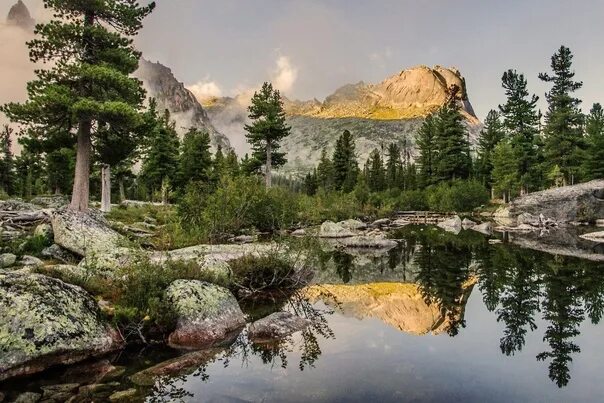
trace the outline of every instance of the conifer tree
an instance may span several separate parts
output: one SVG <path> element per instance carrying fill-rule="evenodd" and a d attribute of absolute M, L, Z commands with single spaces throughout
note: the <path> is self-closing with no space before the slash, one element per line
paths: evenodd
<path fill-rule="evenodd" d="M 487 187 L 492 187 L 493 153 L 496 145 L 504 138 L 505 134 L 498 111 L 491 110 L 486 117 L 483 130 L 481 130 L 478 140 L 477 155 L 477 165 L 476 169 L 477 175 L 481 182 Z"/>
<path fill-rule="evenodd" d="M 315 169 L 314 168 L 313 172 L 309 172 L 306 176 L 304 181 L 304 185 L 305 193 L 309 196 L 314 196 L 316 193 L 318 189 L 318 185 L 317 170 Z"/>
<path fill-rule="evenodd" d="M 436 141 L 437 119 L 435 115 L 431 114 L 425 118 L 417 134 L 416 141 L 419 154 L 417 161 L 419 168 L 421 185 L 425 187 L 436 183 L 435 174 L 435 168 L 437 151 L 436 146 Z"/>
<path fill-rule="evenodd" d="M 15 190 L 15 182 L 14 159 L 11 147 L 12 145 L 12 141 L 11 137 L 13 130 L 6 124 L 0 132 L 0 191 L 3 191 L 8 194 L 12 194 Z"/>
<path fill-rule="evenodd" d="M 46 169 L 48 185 L 49 190 L 55 194 L 67 194 L 72 186 L 72 174 L 75 162 L 75 151 L 70 148 L 61 148 L 51 152 L 46 155 Z"/>
<path fill-rule="evenodd" d="M 572 69 L 572 62 L 573 56 L 569 48 L 561 46 L 551 59 L 551 67 L 553 74 L 543 73 L 539 74 L 539 78 L 545 82 L 552 83 L 552 89 L 545 95 L 548 102 L 548 110 L 545 116 L 545 160 L 550 168 L 557 164 L 564 176 L 564 184 L 574 184 L 578 172 L 581 165 L 582 151 L 585 147 L 583 136 L 583 115 L 579 108 L 581 101 L 572 94 L 581 88 L 583 84 L 574 80 L 575 73 Z"/>
<path fill-rule="evenodd" d="M 366 181 L 370 191 L 375 192 L 380 192 L 386 189 L 386 177 L 384 169 L 383 162 L 381 155 L 378 149 L 374 149 L 370 154 L 365 167 L 365 173 Z"/>
<path fill-rule="evenodd" d="M 472 163 L 468 138 L 468 132 L 466 127 L 463 123 L 464 119 L 460 112 L 460 108 L 455 101 L 454 97 L 451 97 L 451 101 L 445 104 L 437 113 L 437 120 L 435 141 L 437 152 L 437 160 L 434 165 L 435 169 L 435 177 L 440 181 L 449 181 L 459 179 L 467 179 L 471 173 Z"/>
<path fill-rule="evenodd" d="M 521 193 L 525 193 L 539 188 L 541 184 L 540 156 L 538 151 L 539 117 L 536 107 L 538 97 L 534 95 L 530 96 L 527 87 L 527 81 L 523 75 L 514 70 L 507 70 L 502 77 L 502 83 L 507 99 L 505 104 L 499 106 L 506 135 L 511 141 L 511 145 L 514 151 L 517 167 L 518 184 L 521 188 Z"/>
<path fill-rule="evenodd" d="M 183 138 L 182 143 L 179 164 L 180 185 L 182 189 L 189 182 L 209 183 L 212 171 L 212 157 L 210 151 L 210 137 L 208 133 L 194 128 L 190 128 Z"/>
<path fill-rule="evenodd" d="M 250 125 L 245 125 L 246 137 L 251 145 L 253 150 L 253 157 L 264 164 L 265 168 L 265 179 L 267 188 L 271 188 L 272 169 L 284 165 L 287 161 L 285 157 L 285 153 L 279 152 L 280 142 L 290 134 L 291 127 L 286 124 L 285 113 L 283 109 L 283 104 L 279 90 L 274 90 L 272 84 L 265 82 L 260 91 L 254 93 L 251 103 L 248 109 L 249 113 L 249 117 L 252 121 Z"/>
<path fill-rule="evenodd" d="M 388 148 L 387 153 L 386 175 L 387 181 L 387 187 L 391 189 L 395 188 L 399 186 L 401 181 L 400 179 L 404 174 L 403 166 L 401 159 L 401 151 L 399 147 L 396 143 L 391 143 Z"/>
<path fill-rule="evenodd" d="M 37 79 L 28 85 L 28 100 L 22 104 L 11 103 L 2 108 L 9 118 L 28 127 L 62 126 L 68 131 L 77 130 L 77 154 L 71 208 L 80 211 L 88 209 L 92 138 L 100 121 L 121 130 L 137 124 L 138 110 L 145 96 L 139 81 L 128 76 L 137 69 L 140 54 L 134 49 L 131 38 L 142 28 L 142 20 L 155 8 L 155 2 L 143 7 L 133 0 L 98 0 L 93 2 L 81 0 L 44 0 L 45 7 L 52 9 L 54 18 L 49 23 L 37 26 L 38 38 L 28 43 L 30 50 L 30 57 L 33 62 L 52 62 L 52 68 L 37 70 Z"/>
<path fill-rule="evenodd" d="M 359 170 L 355 150 L 355 142 L 351 134 L 348 130 L 344 130 L 343 134 L 337 140 L 332 160 L 334 176 L 334 185 L 336 190 L 340 190 L 348 193 L 352 191 L 355 187 Z"/>
<path fill-rule="evenodd" d="M 330 191 L 334 189 L 334 171 L 332 162 L 327 155 L 326 151 L 327 150 L 323 149 L 321 155 L 319 163 L 317 167 L 317 181 L 319 187 L 326 191 Z"/>
<path fill-rule="evenodd" d="M 604 178 L 604 111 L 602 107 L 599 103 L 595 103 L 591 109 L 589 114 L 586 119 L 585 132 L 586 133 L 587 147 L 586 157 L 584 163 L 584 171 L 588 179 L 600 179 Z"/>
<path fill-rule="evenodd" d="M 494 148 L 492 157 L 493 165 L 492 178 L 494 191 L 502 195 L 503 200 L 506 204 L 510 199 L 518 185 L 517 164 L 515 160 L 516 154 L 510 142 L 505 140 L 498 143 Z"/>

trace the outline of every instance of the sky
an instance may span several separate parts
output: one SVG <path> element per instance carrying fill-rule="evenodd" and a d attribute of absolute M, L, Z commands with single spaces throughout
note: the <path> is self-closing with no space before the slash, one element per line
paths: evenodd
<path fill-rule="evenodd" d="M 471 102 L 480 119 L 505 99 L 499 80 L 505 70 L 512 68 L 524 73 L 529 81 L 529 89 L 541 98 L 540 108 L 546 109 L 543 98 L 548 86 L 538 80 L 537 73 L 549 71 L 550 56 L 563 44 L 571 48 L 575 56 L 576 78 L 585 84 L 577 94 L 584 101 L 583 108 L 587 112 L 593 102 L 604 102 L 604 46 L 604 0 L 455 0 L 323 0 L 158 0 L 156 10 L 147 20 L 136 42 L 146 58 L 168 65 L 177 77 L 198 95 L 232 96 L 256 87 L 265 80 L 271 80 L 287 96 L 294 99 L 323 99 L 342 85 L 359 81 L 378 82 L 406 68 L 422 64 L 457 67 L 465 77 Z M 34 15 L 40 12 L 41 0 L 24 0 Z M 0 15 L 6 15 L 14 0 L 0 0 Z M 8 84 L 17 82 L 4 74 L 0 79 L 0 93 Z M 0 54 L 6 46 L 6 35 L 0 34 Z M 0 58 L 0 70 L 7 62 L 5 56 Z"/>

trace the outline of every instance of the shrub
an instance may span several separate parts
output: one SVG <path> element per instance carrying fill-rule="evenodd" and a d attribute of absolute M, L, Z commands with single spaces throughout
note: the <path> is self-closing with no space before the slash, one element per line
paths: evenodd
<path fill-rule="evenodd" d="M 395 205 L 396 209 L 404 211 L 407 210 L 423 211 L 428 209 L 428 203 L 425 192 L 421 190 L 409 190 L 405 191 L 402 191 L 395 201 Z"/>
<path fill-rule="evenodd" d="M 232 283 L 235 288 L 252 294 L 256 294 L 260 292 L 275 290 L 285 291 L 299 288 L 306 284 L 306 276 L 297 270 L 294 263 L 274 253 L 259 256 L 249 255 L 240 258 L 230 262 L 232 273 Z"/>
<path fill-rule="evenodd" d="M 487 203 L 490 198 L 488 190 L 481 184 L 477 181 L 473 180 L 459 180 L 450 185 L 442 183 L 427 190 L 427 196 L 428 206 L 430 210 L 439 211 L 452 211 L 463 212 L 470 211 Z"/>

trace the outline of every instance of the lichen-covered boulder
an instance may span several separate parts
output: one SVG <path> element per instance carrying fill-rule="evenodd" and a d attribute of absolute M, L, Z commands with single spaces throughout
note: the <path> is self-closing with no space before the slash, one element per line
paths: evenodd
<path fill-rule="evenodd" d="M 58 209 L 67 206 L 69 203 L 69 199 L 64 195 L 48 195 L 44 196 L 40 196 L 34 197 L 31 201 L 32 204 L 40 206 L 44 208 Z"/>
<path fill-rule="evenodd" d="M 166 300 L 177 316 L 177 326 L 175 331 L 171 333 L 168 340 L 170 345 L 177 348 L 183 348 L 198 349 L 221 344 L 233 340 L 245 324 L 245 318 L 235 298 L 228 289 L 205 282 L 196 280 L 175 280 L 166 291 Z"/>
<path fill-rule="evenodd" d="M 42 223 L 35 227 L 33 235 L 35 235 L 34 236 L 43 238 L 52 241 L 53 237 L 53 233 L 51 224 L 46 223 Z"/>
<path fill-rule="evenodd" d="M 52 213 L 51 220 L 55 243 L 81 256 L 86 256 L 92 253 L 99 253 L 113 250 L 128 243 L 126 238 L 111 228 L 106 221 L 99 216 L 90 212 L 78 212 L 68 209 L 61 209 Z"/>
<path fill-rule="evenodd" d="M 341 238 L 350 237 L 355 235 L 355 233 L 349 229 L 342 226 L 342 225 L 335 223 L 331 221 L 325 221 L 321 226 L 319 232 L 319 237 L 326 238 Z"/>
<path fill-rule="evenodd" d="M 93 298 L 83 289 L 56 279 L 39 274 L 16 272 L 0 273 L 0 381 L 11 377 L 32 374 L 57 364 L 69 364 L 118 349 L 122 346 L 121 338 L 115 329 L 102 322 L 99 309 Z"/>
<path fill-rule="evenodd" d="M 13 266 L 16 262 L 17 258 L 17 256 L 11 253 L 3 253 L 5 254 L 0 254 L 0 269 L 9 267 Z"/>
<path fill-rule="evenodd" d="M 266 342 L 281 339 L 294 333 L 305 329 L 310 324 L 309 320 L 300 317 L 287 312 L 276 312 L 251 324 L 248 330 L 248 336 L 252 341 L 259 342 Z"/>
<path fill-rule="evenodd" d="M 34 256 L 27 255 L 23 255 L 19 261 L 19 265 L 23 266 L 27 266 L 36 268 L 44 266 L 44 262 L 40 259 Z"/>

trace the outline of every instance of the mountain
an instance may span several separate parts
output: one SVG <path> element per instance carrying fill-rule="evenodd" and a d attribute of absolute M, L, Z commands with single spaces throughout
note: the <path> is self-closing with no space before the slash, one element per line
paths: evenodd
<path fill-rule="evenodd" d="M 155 98 L 160 110 L 169 109 L 172 119 L 176 121 L 176 126 L 177 130 L 181 135 L 192 127 L 207 131 L 211 137 L 213 147 L 221 146 L 226 149 L 231 148 L 229 138 L 218 132 L 211 122 L 202 106 L 190 91 L 185 88 L 184 84 L 178 81 L 170 69 L 158 62 L 154 63 L 141 58 L 139 65 L 139 69 L 135 72 L 134 76 L 141 80 L 149 98 Z"/>
<path fill-rule="evenodd" d="M 7 18 L 7 24 L 20 26 L 22 28 L 28 30 L 33 30 L 35 26 L 35 20 L 31 16 L 29 11 L 26 5 L 21 1 L 23 0 L 18 0 L 10 9 Z"/>
<path fill-rule="evenodd" d="M 289 124 L 292 128 L 291 135 L 284 140 L 282 149 L 287 153 L 288 163 L 283 171 L 304 173 L 316 165 L 324 148 L 331 153 L 340 134 L 347 129 L 355 136 L 359 163 L 363 165 L 373 148 L 384 149 L 393 142 L 408 150 L 412 157 L 416 156 L 415 134 L 425 117 L 443 105 L 453 95 L 460 106 L 470 133 L 470 142 L 475 143 L 481 124 L 475 114 L 469 99 L 465 79 L 457 69 L 452 68 L 417 66 L 400 72 L 376 84 L 357 83 L 342 86 L 322 102 L 317 100 L 301 101 L 284 99 L 284 106 Z M 234 98 L 218 98 L 203 100 L 203 104 L 211 121 L 218 131 L 225 134 L 240 154 L 248 151 L 245 145 L 243 126 L 247 121 L 246 108 L 250 97 L 239 96 Z"/>

